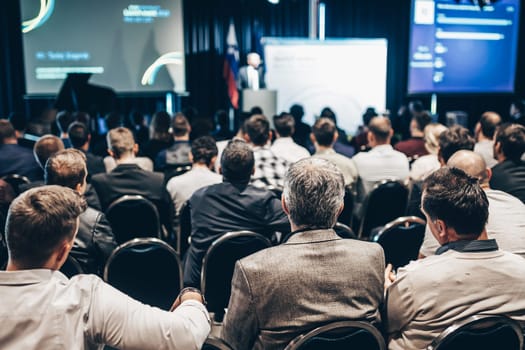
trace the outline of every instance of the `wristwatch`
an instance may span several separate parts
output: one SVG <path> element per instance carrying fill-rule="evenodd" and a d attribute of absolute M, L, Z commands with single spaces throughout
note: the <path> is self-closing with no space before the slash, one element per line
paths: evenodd
<path fill-rule="evenodd" d="M 204 295 L 199 289 L 192 287 L 184 287 L 180 292 L 178 298 L 182 298 L 183 295 L 189 292 L 197 293 L 201 296 L 203 305 L 204 304 L 205 306 L 207 303 L 205 299 Z"/>

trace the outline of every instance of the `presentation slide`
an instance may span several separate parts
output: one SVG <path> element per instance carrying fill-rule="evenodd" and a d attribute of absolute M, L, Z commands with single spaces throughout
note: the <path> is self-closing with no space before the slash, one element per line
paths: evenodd
<path fill-rule="evenodd" d="M 409 62 L 408 93 L 468 93 L 513 92 L 516 66 L 519 25 L 520 0 L 501 0 L 483 9 L 469 1 L 441 0 L 412 0 L 412 17 Z"/>
<path fill-rule="evenodd" d="M 56 94 L 68 73 L 93 73 L 89 83 L 109 87 L 119 92 L 185 91 L 184 44 L 183 39 L 182 0 L 141 0 L 134 2 L 119 0 L 21 0 L 23 43 L 27 94 Z"/>
<path fill-rule="evenodd" d="M 278 111 L 288 111 L 293 104 L 300 104 L 304 106 L 306 123 L 313 124 L 324 107 L 329 107 L 337 114 L 338 126 L 352 134 L 362 123 L 362 115 L 367 107 L 374 107 L 380 111 L 385 110 L 386 100 L 387 44 L 386 39 L 370 39 L 318 40 L 263 38 L 267 88 L 278 91 Z"/>

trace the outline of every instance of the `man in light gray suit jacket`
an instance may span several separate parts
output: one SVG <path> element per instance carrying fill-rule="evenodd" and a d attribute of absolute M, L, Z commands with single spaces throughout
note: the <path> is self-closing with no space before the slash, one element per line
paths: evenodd
<path fill-rule="evenodd" d="M 289 218 L 293 232 L 287 237 L 282 245 L 261 251 L 237 262 L 232 282 L 232 293 L 221 336 L 233 349 L 283 349 L 293 338 L 318 326 L 332 322 L 351 319 L 380 323 L 378 308 L 383 299 L 384 268 L 385 264 L 383 250 L 378 244 L 339 238 L 332 228 L 343 206 L 344 188 L 343 176 L 336 166 L 326 160 L 318 158 L 308 158 L 299 161 L 291 166 L 286 176 L 282 202 L 283 208 Z"/>

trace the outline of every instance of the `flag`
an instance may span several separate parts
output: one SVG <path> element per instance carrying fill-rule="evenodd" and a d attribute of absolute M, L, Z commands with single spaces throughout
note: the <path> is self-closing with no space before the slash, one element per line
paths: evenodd
<path fill-rule="evenodd" d="M 237 78 L 239 70 L 239 50 L 233 20 L 230 23 L 226 42 L 227 46 L 224 65 L 223 70 L 223 76 L 226 82 L 229 97 L 231 104 L 233 108 L 238 109 L 239 105 L 239 93 L 237 89 Z"/>

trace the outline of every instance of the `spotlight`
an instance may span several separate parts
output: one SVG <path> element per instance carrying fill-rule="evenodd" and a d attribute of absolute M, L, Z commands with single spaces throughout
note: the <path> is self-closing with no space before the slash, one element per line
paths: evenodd
<path fill-rule="evenodd" d="M 268 0 L 269 3 L 274 4 L 274 5 L 279 4 L 280 0 Z"/>

